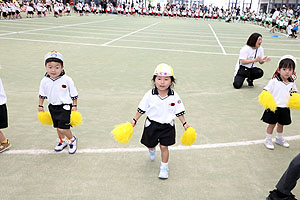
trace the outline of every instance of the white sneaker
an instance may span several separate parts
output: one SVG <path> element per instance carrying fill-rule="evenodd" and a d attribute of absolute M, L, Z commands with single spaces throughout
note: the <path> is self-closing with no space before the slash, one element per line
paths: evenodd
<path fill-rule="evenodd" d="M 78 140 L 76 136 L 72 136 L 74 137 L 70 140 L 68 140 L 69 148 L 69 154 L 74 154 L 76 152 L 77 148 L 77 140 Z"/>
<path fill-rule="evenodd" d="M 289 146 L 289 144 L 285 141 L 283 137 L 279 138 L 276 137 L 275 143 L 281 146 L 288 148 Z"/>
<path fill-rule="evenodd" d="M 156 149 L 154 148 L 153 150 L 149 150 L 149 156 L 151 161 L 154 161 L 156 156 Z"/>
<path fill-rule="evenodd" d="M 59 138 L 57 139 L 59 143 L 57 145 L 54 149 L 54 151 L 59 152 L 66 148 L 67 146 L 67 142 L 64 140 L 61 141 Z"/>
<path fill-rule="evenodd" d="M 162 166 L 161 164 L 160 168 L 160 172 L 158 177 L 161 179 L 167 179 L 168 177 L 168 166 Z"/>
<path fill-rule="evenodd" d="M 264 144 L 267 149 L 274 150 L 274 146 L 272 142 L 272 139 L 265 139 L 265 140 Z"/>

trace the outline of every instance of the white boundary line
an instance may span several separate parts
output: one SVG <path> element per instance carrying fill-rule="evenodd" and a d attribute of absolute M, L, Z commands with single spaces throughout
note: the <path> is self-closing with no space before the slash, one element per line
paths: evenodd
<path fill-rule="evenodd" d="M 247 141 L 233 142 L 227 143 L 205 144 L 200 145 L 184 146 L 181 145 L 177 146 L 172 146 L 168 148 L 171 150 L 189 150 L 221 148 L 233 147 L 246 146 L 252 145 L 263 144 L 265 140 L 263 139 L 261 140 L 253 140 Z M 136 152 L 143 152 L 148 151 L 147 148 L 108 148 L 106 149 L 79 149 L 77 150 L 77 154 L 94 154 L 111 153 L 115 153 Z M 52 150 L 38 149 L 29 149 L 27 150 L 9 150 L 5 152 L 2 153 L 4 154 L 19 155 L 37 155 L 54 154 L 67 153 L 67 151 L 63 151 L 59 153 L 56 152 Z M 288 136 L 284 138 L 289 141 L 295 140 L 299 140 L 300 139 L 300 135 L 295 135 L 297 136 Z M 275 139 L 273 139 L 274 143 Z"/>
<path fill-rule="evenodd" d="M 35 31 L 45 30 L 54 29 L 60 28 L 67 27 L 77 26 L 85 24 L 97 23 L 109 21 L 113 20 L 115 19 L 109 19 L 107 20 L 97 21 L 89 22 L 74 24 L 66 25 L 51 27 L 36 29 L 32 29 L 24 31 L 13 32 L 4 34 L 0 34 L 0 36 L 12 35 L 14 34 L 23 33 Z"/>
<path fill-rule="evenodd" d="M 131 35 L 144 30 L 156 25 L 160 23 L 161 22 L 158 22 L 153 24 L 138 30 L 132 32 L 124 35 L 115 39 L 112 40 L 103 44 L 103 46 L 107 46 L 109 44 L 119 40 L 123 38 Z"/>
<path fill-rule="evenodd" d="M 219 55 L 224 55 L 223 53 L 213 52 L 195 51 L 189 50 L 173 49 L 153 48 L 142 47 L 128 46 L 119 46 L 111 45 L 107 45 L 104 47 L 114 48 L 134 49 L 145 50 L 163 51 L 172 52 L 191 53 L 200 54 Z M 47 43 L 66 44 L 74 45 L 91 46 L 103 47 L 105 46 L 102 44 L 82 43 L 68 42 L 60 41 L 56 41 L 38 40 L 26 39 L 16 38 L 12 38 L 0 37 L 0 41 L 2 39 L 8 40 L 23 41 L 36 42 Z M 228 53 L 225 55 L 232 56 L 237 56 L 240 54 L 233 54 Z M 269 55 L 269 57 L 274 58 L 281 58 L 281 56 L 275 56 Z M 295 57 L 296 59 L 300 59 L 299 57 Z"/>
<path fill-rule="evenodd" d="M 155 41 L 141 40 L 135 40 L 125 39 L 121 41 L 125 41 L 130 42 L 147 43 L 166 44 L 174 45 L 191 46 L 196 46 L 213 47 L 220 47 L 217 45 L 204 44 L 186 43 L 168 42 Z M 103 40 L 110 40 L 111 38 L 96 37 L 82 36 L 63 35 L 54 34 L 40 33 L 25 33 L 23 34 L 37 35 L 41 35 L 59 37 L 64 37 L 73 38 L 84 39 Z M 264 50 L 283 51 L 297 52 L 300 51 L 300 48 L 299 50 L 287 49 L 280 49 L 268 48 L 264 48 Z M 223 47 L 228 48 L 239 49 L 242 47 L 240 46 L 228 46 L 224 45 Z"/>
<path fill-rule="evenodd" d="M 210 24 L 208 24 L 217 41 L 224 55 L 226 55 L 226 52 L 224 48 L 218 38 L 215 32 Z"/>

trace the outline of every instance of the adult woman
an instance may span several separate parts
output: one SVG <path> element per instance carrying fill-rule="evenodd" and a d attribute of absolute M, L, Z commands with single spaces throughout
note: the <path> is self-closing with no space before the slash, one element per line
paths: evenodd
<path fill-rule="evenodd" d="M 253 87 L 253 80 L 260 78 L 263 76 L 263 70 L 257 67 L 256 64 L 258 62 L 261 64 L 270 61 L 270 57 L 264 56 L 264 51 L 262 47 L 261 48 L 262 39 L 262 35 L 258 33 L 254 33 L 250 35 L 246 44 L 240 51 L 239 59 L 238 60 L 235 69 L 233 86 L 237 89 L 241 88 L 245 79 L 247 78 L 248 85 L 249 87 Z"/>

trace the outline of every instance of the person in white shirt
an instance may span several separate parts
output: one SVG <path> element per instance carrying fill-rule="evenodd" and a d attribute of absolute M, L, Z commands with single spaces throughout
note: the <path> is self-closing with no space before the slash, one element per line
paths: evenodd
<path fill-rule="evenodd" d="M 57 152 L 60 152 L 69 145 L 69 153 L 74 154 L 77 149 L 77 137 L 72 135 L 70 128 L 70 117 L 71 111 L 77 111 L 77 102 L 78 94 L 77 90 L 73 81 L 69 76 L 65 75 L 62 55 L 56 51 L 52 51 L 47 53 L 45 57 L 45 67 L 47 72 L 42 80 L 41 80 L 39 92 L 39 102 L 38 111 L 43 113 L 44 109 L 43 104 L 45 99 L 47 99 L 49 104 L 48 107 L 53 122 L 53 126 L 57 129 L 58 139 L 58 145 L 53 149 Z"/>
<path fill-rule="evenodd" d="M 153 76 L 154 88 L 148 91 L 144 96 L 138 106 L 137 112 L 131 123 L 134 127 L 138 120 L 142 115 L 146 113 L 147 117 L 145 123 L 141 143 L 145 145 L 149 150 L 150 159 L 153 160 L 155 159 L 156 146 L 160 143 L 161 155 L 162 162 L 161 163 L 159 177 L 161 179 L 168 179 L 168 169 L 169 151 L 168 146 L 175 144 L 175 125 L 174 121 L 177 116 L 186 130 L 189 126 L 184 118 L 185 110 L 183 103 L 178 94 L 170 88 L 174 85 L 175 81 L 174 75 L 172 67 L 166 64 L 162 63 L 157 66 L 154 72 Z"/>
<path fill-rule="evenodd" d="M 1 130 L 8 127 L 8 120 L 7 107 L 6 105 L 7 99 L 3 86 L 1 78 L 0 77 L 0 153 L 5 152 L 3 151 L 8 150 L 11 146 L 11 144 L 9 140 L 7 139 L 6 138 L 4 134 Z"/>
<path fill-rule="evenodd" d="M 258 33 L 255 33 L 251 34 L 247 41 L 246 45 L 240 50 L 240 54 L 238 60 L 236 64 L 234 75 L 234 80 L 233 85 L 235 89 L 240 89 L 243 85 L 244 80 L 247 79 L 248 85 L 250 87 L 254 87 L 253 82 L 254 80 L 262 77 L 263 75 L 263 70 L 257 67 L 256 64 L 258 61 L 261 65 L 262 64 L 271 60 L 268 56 L 264 56 L 264 51 L 262 47 L 261 48 L 262 40 L 262 35 Z"/>
<path fill-rule="evenodd" d="M 277 25 L 276 20 L 277 22 L 277 20 L 280 16 L 280 7 L 278 7 L 276 11 L 273 13 L 272 18 L 272 29 L 271 27 L 270 32 L 274 33 L 275 31 L 275 29 Z"/>
<path fill-rule="evenodd" d="M 288 102 L 292 93 L 297 93 L 297 88 L 293 78 L 294 73 L 296 65 L 296 59 L 290 55 L 286 55 L 281 58 L 278 63 L 278 67 L 272 78 L 269 82 L 264 88 L 264 90 L 269 92 L 272 96 L 276 103 L 277 108 L 275 112 L 274 112 L 269 109 L 265 110 L 261 119 L 264 122 L 268 124 L 266 132 L 266 138 L 264 144 L 267 149 L 273 150 L 274 146 L 272 142 L 272 134 L 275 127 L 277 124 L 276 144 L 280 145 L 287 148 L 289 145 L 282 136 L 283 132 L 283 126 L 291 124 L 290 110 L 288 106 Z"/>

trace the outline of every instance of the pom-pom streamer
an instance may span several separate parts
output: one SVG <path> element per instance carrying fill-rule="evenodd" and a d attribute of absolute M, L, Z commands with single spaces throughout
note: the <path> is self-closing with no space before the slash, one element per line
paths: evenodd
<path fill-rule="evenodd" d="M 81 124 L 83 120 L 82 119 L 82 115 L 77 111 L 71 111 L 70 121 L 70 125 L 73 126 L 77 126 Z"/>
<path fill-rule="evenodd" d="M 48 112 L 47 112 L 42 111 L 38 113 L 38 118 L 40 122 L 44 125 L 52 125 L 53 123 L 50 113 Z"/>
<path fill-rule="evenodd" d="M 263 90 L 259 96 L 259 101 L 263 108 L 264 107 L 265 109 L 269 109 L 274 112 L 276 111 L 277 107 L 276 103 L 273 97 L 269 91 Z"/>
<path fill-rule="evenodd" d="M 125 144 L 127 144 L 130 140 L 132 136 L 133 132 L 133 127 L 131 123 L 127 122 L 123 124 L 116 125 L 112 133 L 114 135 L 114 139 L 119 142 Z"/>
<path fill-rule="evenodd" d="M 180 140 L 183 145 L 185 145 L 189 146 L 193 144 L 196 140 L 197 136 L 197 134 L 194 128 L 190 127 L 183 133 L 183 134 Z"/>
<path fill-rule="evenodd" d="M 291 95 L 292 95 L 289 100 L 288 105 L 289 108 L 297 110 L 300 110 L 300 94 L 296 93 L 292 93 Z"/>

